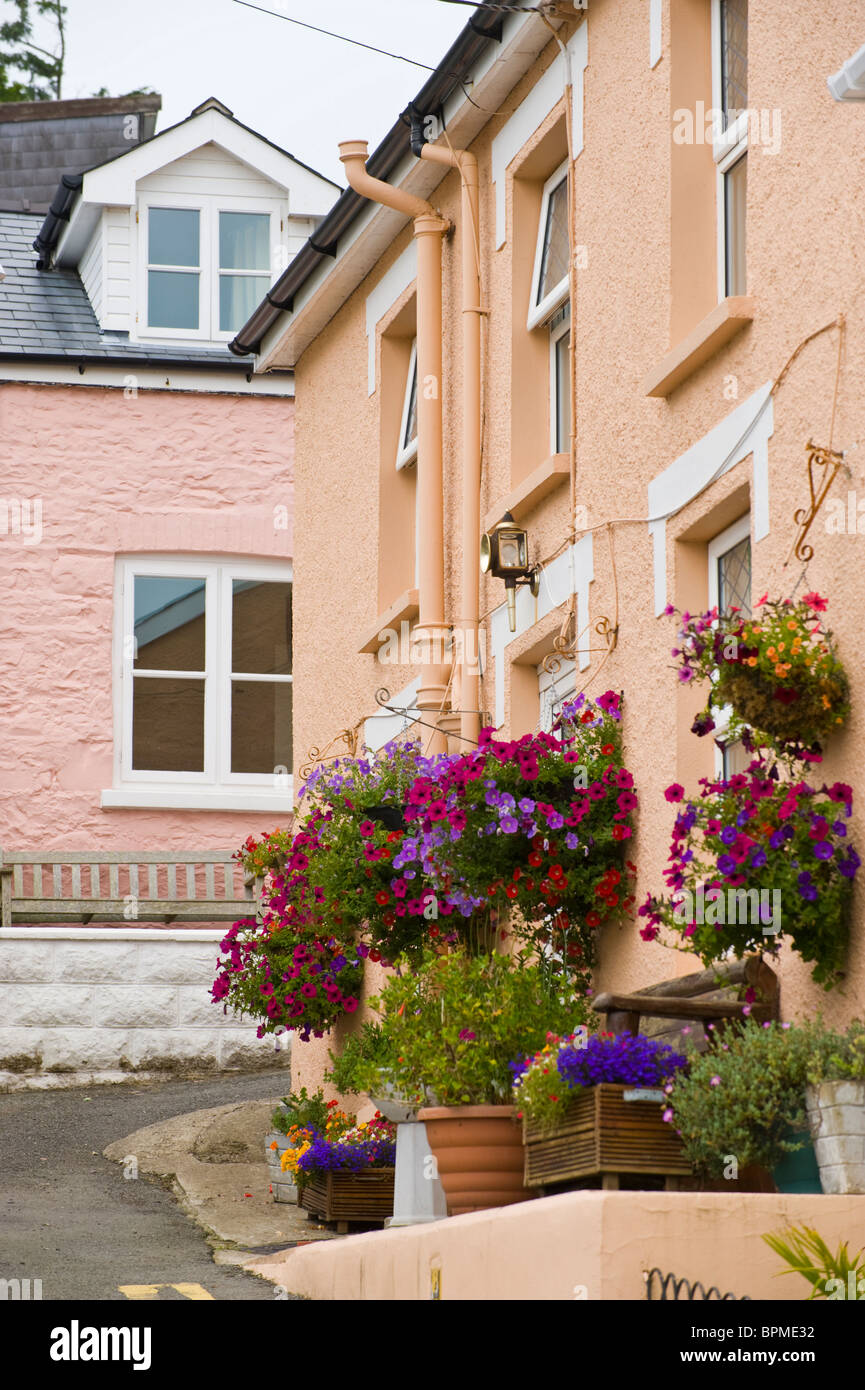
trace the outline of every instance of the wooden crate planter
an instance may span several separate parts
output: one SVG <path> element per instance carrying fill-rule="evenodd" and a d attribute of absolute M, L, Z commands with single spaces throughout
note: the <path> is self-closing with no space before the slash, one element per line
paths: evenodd
<path fill-rule="evenodd" d="M 382 1223 L 394 1214 L 394 1167 L 387 1167 L 358 1172 L 337 1172 L 318 1173 L 304 1179 L 303 1185 L 299 1190 L 299 1205 L 309 1213 L 327 1222 L 346 1223 Z"/>
<path fill-rule="evenodd" d="M 546 1132 L 524 1120 L 525 1180 L 526 1187 L 552 1187 L 566 1183 L 576 1184 L 600 1178 L 604 1187 L 616 1188 L 621 1174 L 663 1176 L 672 1187 L 678 1178 L 691 1176 L 691 1167 L 683 1155 L 681 1141 L 670 1124 L 661 1120 L 663 1106 L 656 1100 L 624 1100 L 625 1093 L 635 1088 L 606 1083 L 576 1091 L 555 1130 Z"/>

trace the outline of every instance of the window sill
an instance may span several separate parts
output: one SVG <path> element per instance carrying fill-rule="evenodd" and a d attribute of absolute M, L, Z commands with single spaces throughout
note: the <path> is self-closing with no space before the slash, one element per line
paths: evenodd
<path fill-rule="evenodd" d="M 551 456 L 535 469 L 515 488 L 486 513 L 484 525 L 487 532 L 498 523 L 506 512 L 510 512 L 515 521 L 519 521 L 533 510 L 540 501 L 567 481 L 570 473 L 570 455 L 560 452 Z"/>
<path fill-rule="evenodd" d="M 372 631 L 367 634 L 358 650 L 362 653 L 376 654 L 386 640 L 386 632 L 395 630 L 398 634 L 402 622 L 410 622 L 419 615 L 419 592 L 416 588 L 405 591 L 380 615 Z"/>
<path fill-rule="evenodd" d="M 644 394 L 653 397 L 666 397 L 752 321 L 755 311 L 755 301 L 750 295 L 725 298 L 673 349 L 645 376 L 642 383 Z"/>
<path fill-rule="evenodd" d="M 231 812 L 290 812 L 294 809 L 292 779 L 289 779 L 289 788 L 270 791 L 265 789 L 245 791 L 239 788 L 218 790 L 170 787 L 130 787 L 106 789 L 101 792 L 101 809 L 177 809 Z"/>

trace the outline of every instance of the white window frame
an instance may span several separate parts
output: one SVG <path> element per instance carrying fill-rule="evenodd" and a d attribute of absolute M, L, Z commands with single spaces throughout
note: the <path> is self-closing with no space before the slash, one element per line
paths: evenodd
<path fill-rule="evenodd" d="M 225 556 L 118 556 L 115 569 L 114 654 L 114 788 L 103 794 L 102 805 L 180 806 L 225 809 L 281 808 L 292 799 L 294 773 L 231 773 L 231 652 L 232 580 L 293 583 L 293 566 L 287 561 L 244 561 Z M 200 772 L 136 770 L 131 767 L 132 748 L 134 629 L 134 577 L 138 575 L 177 578 L 205 578 L 205 669 L 202 673 L 158 671 L 160 678 L 200 674 L 204 679 L 204 770 Z M 293 675 L 237 674 L 235 678 L 293 685 Z"/>
<path fill-rule="evenodd" d="M 567 273 L 554 288 L 548 292 L 544 299 L 538 303 L 537 298 L 539 292 L 545 233 L 551 194 L 568 175 L 568 161 L 566 158 L 545 183 L 543 189 L 531 285 L 530 300 L 527 319 L 527 327 L 531 330 L 543 326 L 562 304 L 569 294 L 569 277 Z"/>
<path fill-rule="evenodd" d="M 539 712 L 538 729 L 542 732 L 551 732 L 553 723 L 562 706 L 567 700 L 576 696 L 577 672 L 575 662 L 561 658 L 561 668 L 554 673 L 546 670 L 542 664 L 537 667 L 539 698 Z"/>
<path fill-rule="evenodd" d="M 412 342 L 401 415 L 398 448 L 396 462 L 396 467 L 399 472 L 417 461 L 418 443 L 417 432 L 412 440 L 406 442 L 405 438 L 408 425 L 412 390 L 417 370 L 417 339 Z"/>
<path fill-rule="evenodd" d="M 571 330 L 571 316 L 569 310 L 559 324 L 550 328 L 550 449 L 551 455 L 558 453 L 570 453 L 570 438 L 562 444 L 562 448 L 558 448 L 558 405 L 557 345 Z M 568 404 L 570 409 L 570 380 L 568 380 L 568 389 L 569 397 Z M 559 306 L 560 310 L 566 307 L 567 302 Z M 570 355 L 568 365 L 570 373 Z"/>
<path fill-rule="evenodd" d="M 268 215 L 270 219 L 270 264 L 266 273 L 269 283 L 268 288 L 272 287 L 285 259 L 283 244 L 284 211 L 276 199 L 234 198 L 228 196 L 210 197 L 152 192 L 140 196 L 138 204 L 138 271 L 140 288 L 137 298 L 137 335 L 140 339 L 191 340 L 224 344 L 236 336 L 237 329 L 221 331 L 219 327 L 219 214 L 224 211 Z M 173 269 L 169 267 L 151 266 L 149 259 L 149 214 L 151 208 L 174 210 L 197 210 L 200 216 L 199 279 L 199 327 L 195 329 L 151 327 L 148 320 L 149 269 Z"/>
<path fill-rule="evenodd" d="M 749 512 L 710 540 L 707 547 L 709 608 L 720 607 L 720 596 L 718 576 L 718 563 L 721 557 L 746 538 L 751 539 L 751 513 Z M 713 734 L 715 739 L 726 743 L 725 737 L 734 708 L 730 704 L 714 711 L 715 728 Z M 715 749 L 716 776 L 723 777 L 724 763 L 723 752 L 716 742 Z"/>
<path fill-rule="evenodd" d="M 715 116 L 712 133 L 713 152 L 716 168 L 717 275 L 719 303 L 727 297 L 726 176 L 740 159 L 747 156 L 749 143 L 749 117 L 747 108 L 727 129 L 723 113 L 722 28 L 721 19 L 722 13 L 721 0 L 711 0 L 712 52 L 712 103 Z M 747 239 L 746 235 L 745 261 L 747 266 Z"/>

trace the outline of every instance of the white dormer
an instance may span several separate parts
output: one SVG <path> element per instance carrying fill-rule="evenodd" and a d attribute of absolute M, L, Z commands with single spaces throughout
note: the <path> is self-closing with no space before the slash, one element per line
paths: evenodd
<path fill-rule="evenodd" d="M 213 97 L 176 126 L 87 173 L 55 255 L 56 265 L 77 267 L 102 329 L 127 332 L 132 341 L 223 346 L 234 336 L 309 236 L 333 198 L 335 185 L 235 120 Z"/>

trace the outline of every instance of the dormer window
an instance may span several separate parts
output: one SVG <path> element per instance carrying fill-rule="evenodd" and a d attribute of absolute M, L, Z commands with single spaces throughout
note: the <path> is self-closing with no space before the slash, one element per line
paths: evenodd
<path fill-rule="evenodd" d="M 278 243 L 279 223 L 275 208 L 224 207 L 224 199 L 187 200 L 185 206 L 169 206 L 146 199 L 139 217 L 146 282 L 143 311 L 139 317 L 140 331 L 148 336 L 197 338 L 212 341 L 225 341 L 240 329 L 264 297 L 271 283 L 272 247 Z"/>
<path fill-rule="evenodd" d="M 270 248 L 270 216 L 265 213 L 219 211 L 219 332 L 236 332 L 249 318 L 269 288 Z"/>
<path fill-rule="evenodd" d="M 198 331 L 200 315 L 200 211 L 196 209 L 151 207 L 148 213 L 148 258 L 147 321 L 150 328 Z"/>

